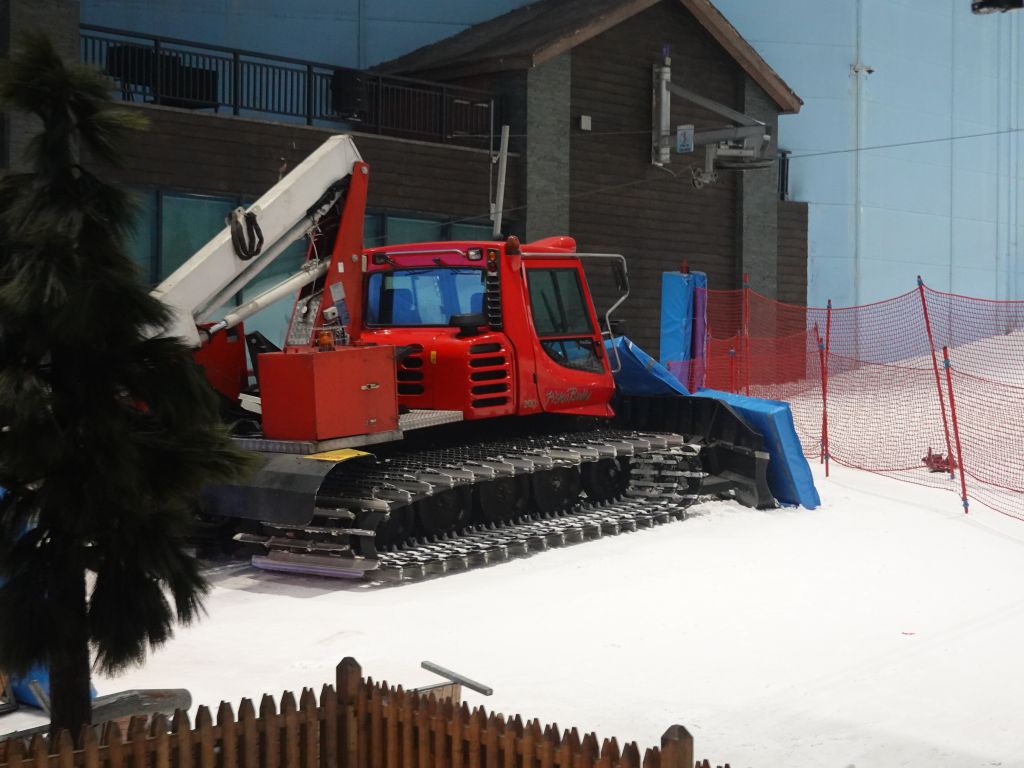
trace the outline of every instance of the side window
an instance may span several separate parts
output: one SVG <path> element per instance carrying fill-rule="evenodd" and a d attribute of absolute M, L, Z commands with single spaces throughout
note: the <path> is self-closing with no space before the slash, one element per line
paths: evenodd
<path fill-rule="evenodd" d="M 592 337 L 594 332 L 578 271 L 571 268 L 531 269 L 527 273 L 533 321 L 541 346 L 552 360 L 566 368 L 601 373 L 604 369 L 598 350 Z"/>
<path fill-rule="evenodd" d="M 578 272 L 574 268 L 529 269 L 528 280 L 531 305 L 535 328 L 541 338 L 548 336 L 593 335 L 593 330 Z"/>

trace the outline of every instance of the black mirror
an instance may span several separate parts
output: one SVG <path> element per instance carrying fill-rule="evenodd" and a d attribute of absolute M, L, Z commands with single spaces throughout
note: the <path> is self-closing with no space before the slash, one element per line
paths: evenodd
<path fill-rule="evenodd" d="M 629 286 L 626 268 L 624 261 L 619 259 L 613 259 L 611 262 L 613 275 L 615 280 L 616 287 L 620 292 L 624 293 L 629 290 Z"/>
<path fill-rule="evenodd" d="M 486 325 L 486 316 L 482 313 L 466 313 L 462 314 L 454 314 L 450 316 L 449 325 L 460 329 L 459 337 L 465 337 L 478 334 L 481 326 Z"/>

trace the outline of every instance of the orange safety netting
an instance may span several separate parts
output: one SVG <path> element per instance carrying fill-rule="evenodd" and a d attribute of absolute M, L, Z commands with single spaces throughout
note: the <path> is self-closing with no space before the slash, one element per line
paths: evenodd
<path fill-rule="evenodd" d="M 1024 301 L 990 301 L 935 291 L 920 283 L 917 289 L 885 301 L 850 308 L 810 308 L 780 303 L 747 289 L 724 291 L 698 289 L 706 301 L 707 330 L 704 349 L 696 353 L 689 384 L 789 402 L 805 455 L 929 486 L 947 488 L 998 510 L 1024 521 Z"/>

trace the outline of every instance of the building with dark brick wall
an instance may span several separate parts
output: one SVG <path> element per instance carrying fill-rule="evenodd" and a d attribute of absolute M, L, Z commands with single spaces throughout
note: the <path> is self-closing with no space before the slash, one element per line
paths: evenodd
<path fill-rule="evenodd" d="M 512 133 L 503 230 L 529 240 L 555 234 L 572 234 L 581 251 L 624 253 L 630 265 L 632 296 L 620 312 L 632 338 L 656 355 L 661 272 L 682 267 L 708 272 L 711 288 L 736 288 L 745 272 L 759 291 L 801 304 L 806 298 L 806 207 L 780 199 L 778 163 L 761 170 L 720 171 L 717 181 L 698 189 L 691 183 L 691 166 L 703 164 L 703 152 L 673 156 L 664 168 L 652 165 L 652 67 L 670 54 L 673 83 L 762 121 L 774 138 L 779 114 L 797 112 L 802 102 L 707 0 L 540 0 L 381 65 L 368 73 L 344 71 L 351 108 L 340 114 L 330 88 L 338 89 L 338 69 L 208 46 L 209 50 L 136 34 L 129 36 L 79 25 L 77 2 L 10 0 L 0 8 L 8 45 L 27 29 L 42 27 L 54 35 L 66 57 L 81 57 L 109 70 L 114 94 L 149 117 L 151 128 L 125 146 L 125 167 L 107 172 L 139 193 L 142 214 L 134 249 L 147 280 L 159 282 L 222 226 L 226 212 L 257 197 L 333 132 L 351 132 L 371 170 L 367 244 L 489 236 L 489 207 L 494 194 L 495 126 L 506 121 Z M 673 98 L 670 122 L 707 130 L 730 124 L 719 113 Z M 22 118 L 7 117 L 4 156 L 13 168 L 30 127 Z M 126 45 L 158 66 L 130 71 L 110 51 Z M 607 276 L 592 274 L 599 304 L 613 293 Z M 298 248 L 274 272 L 290 271 L 301 256 Z M 273 334 L 276 319 L 263 325 Z"/>

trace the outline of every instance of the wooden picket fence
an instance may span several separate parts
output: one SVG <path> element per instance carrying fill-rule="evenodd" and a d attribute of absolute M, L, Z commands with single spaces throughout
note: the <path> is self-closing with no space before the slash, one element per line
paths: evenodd
<path fill-rule="evenodd" d="M 581 737 L 575 728 L 561 732 L 557 725 L 541 726 L 538 721 L 500 715 L 424 695 L 364 679 L 357 661 L 346 657 L 337 668 L 336 688 L 325 684 L 318 700 L 311 689 L 304 689 L 297 704 L 293 693 L 283 693 L 279 710 L 271 696 L 264 695 L 257 713 L 252 701 L 243 699 L 236 715 L 229 704 L 221 703 L 215 722 L 208 708 L 199 706 L 193 727 L 186 713 L 179 710 L 170 720 L 162 715 L 131 719 L 123 727 L 115 722 L 83 729 L 77 750 L 67 731 L 54 740 L 37 734 L 28 742 L 13 740 L 0 742 L 0 768 L 690 768 L 695 765 L 692 738 L 682 725 L 671 725 L 658 745 L 641 752 L 634 742 L 620 747 L 614 738 L 600 742 L 592 732 Z M 705 760 L 696 768 L 711 768 Z"/>

